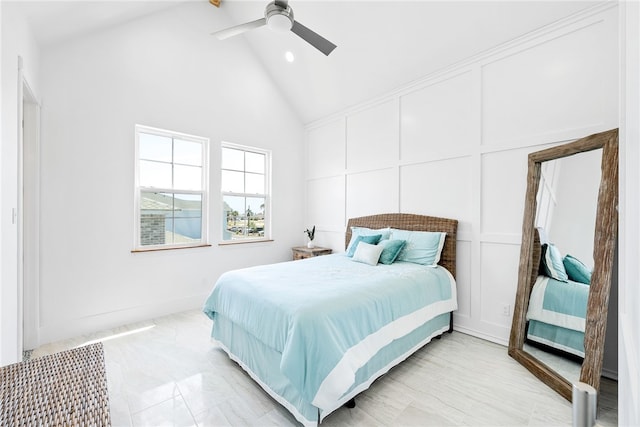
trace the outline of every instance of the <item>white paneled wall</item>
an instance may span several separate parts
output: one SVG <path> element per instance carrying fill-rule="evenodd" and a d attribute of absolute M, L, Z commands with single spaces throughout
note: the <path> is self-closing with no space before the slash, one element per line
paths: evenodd
<path fill-rule="evenodd" d="M 318 226 L 318 243 L 342 252 L 347 218 L 379 213 L 402 212 L 450 217 L 459 219 L 457 274 L 459 307 L 454 320 L 456 329 L 501 343 L 507 343 L 516 289 L 528 153 L 617 126 L 617 9 L 611 4 L 572 17 L 478 56 L 362 105 L 307 126 L 307 191 L 306 224 Z"/>
<path fill-rule="evenodd" d="M 478 141 L 476 97 L 473 73 L 467 70 L 460 75 L 447 76 L 445 80 L 434 82 L 424 87 L 401 96 L 401 159 L 406 162 L 413 162 L 446 157 L 454 153 L 468 153 Z"/>
<path fill-rule="evenodd" d="M 347 185 L 346 190 L 347 200 L 346 210 L 347 218 L 363 216 L 383 212 L 393 212 L 397 211 L 398 201 L 398 174 L 396 168 L 388 168 L 365 172 L 349 174 L 347 177 Z"/>

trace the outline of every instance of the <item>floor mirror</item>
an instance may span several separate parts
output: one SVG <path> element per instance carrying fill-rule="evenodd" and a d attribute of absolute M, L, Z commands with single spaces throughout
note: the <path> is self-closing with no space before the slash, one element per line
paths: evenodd
<path fill-rule="evenodd" d="M 567 399 L 571 401 L 572 383 L 579 381 L 589 384 L 599 391 L 603 359 L 608 306 L 618 224 L 618 130 L 614 129 L 586 137 L 573 142 L 529 154 L 526 192 L 517 289 L 508 353 L 536 376 Z"/>

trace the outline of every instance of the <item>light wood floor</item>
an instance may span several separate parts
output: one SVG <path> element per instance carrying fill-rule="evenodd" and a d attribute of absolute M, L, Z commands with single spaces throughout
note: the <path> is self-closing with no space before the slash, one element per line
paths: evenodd
<path fill-rule="evenodd" d="M 209 337 L 211 321 L 199 311 L 190 311 L 97 334 L 42 346 L 33 352 L 32 358 L 100 340 L 104 343 L 112 421 L 114 426 L 156 426 L 165 425 L 188 426 L 287 426 L 298 425 L 295 419 L 251 380 Z M 455 332 L 432 342 L 381 378 L 356 398 L 357 406 L 353 409 L 341 408 L 325 419 L 322 426 L 571 426 L 571 405 L 535 378 L 525 369 L 508 356 L 506 347 Z M 617 425 L 616 383 L 609 381 L 602 385 L 608 396 L 600 400 L 607 402 L 599 417 L 599 425 Z"/>

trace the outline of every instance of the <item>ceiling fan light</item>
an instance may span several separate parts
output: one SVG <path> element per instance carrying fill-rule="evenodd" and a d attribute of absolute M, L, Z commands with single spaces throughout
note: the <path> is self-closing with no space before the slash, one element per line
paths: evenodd
<path fill-rule="evenodd" d="M 288 52 L 285 52 L 285 60 L 290 63 L 294 62 L 295 58 L 294 54 L 290 51 L 286 51 Z"/>
<path fill-rule="evenodd" d="M 287 16 L 283 14 L 273 14 L 267 18 L 267 24 L 270 29 L 278 31 L 290 31 L 293 25 L 292 20 Z"/>

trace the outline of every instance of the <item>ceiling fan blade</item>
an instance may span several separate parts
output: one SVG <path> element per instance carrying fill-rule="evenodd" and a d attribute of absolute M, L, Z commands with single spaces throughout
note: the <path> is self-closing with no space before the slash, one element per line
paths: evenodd
<path fill-rule="evenodd" d="M 327 56 L 334 50 L 337 46 L 323 37 L 301 24 L 297 21 L 294 21 L 291 31 L 313 46 Z"/>
<path fill-rule="evenodd" d="M 286 9 L 288 4 L 288 0 L 275 0 L 274 3 L 278 6 L 283 7 L 281 8 Z"/>
<path fill-rule="evenodd" d="M 218 39 L 222 40 L 248 31 L 266 25 L 266 18 L 262 18 L 225 29 L 210 34 L 215 35 Z"/>

